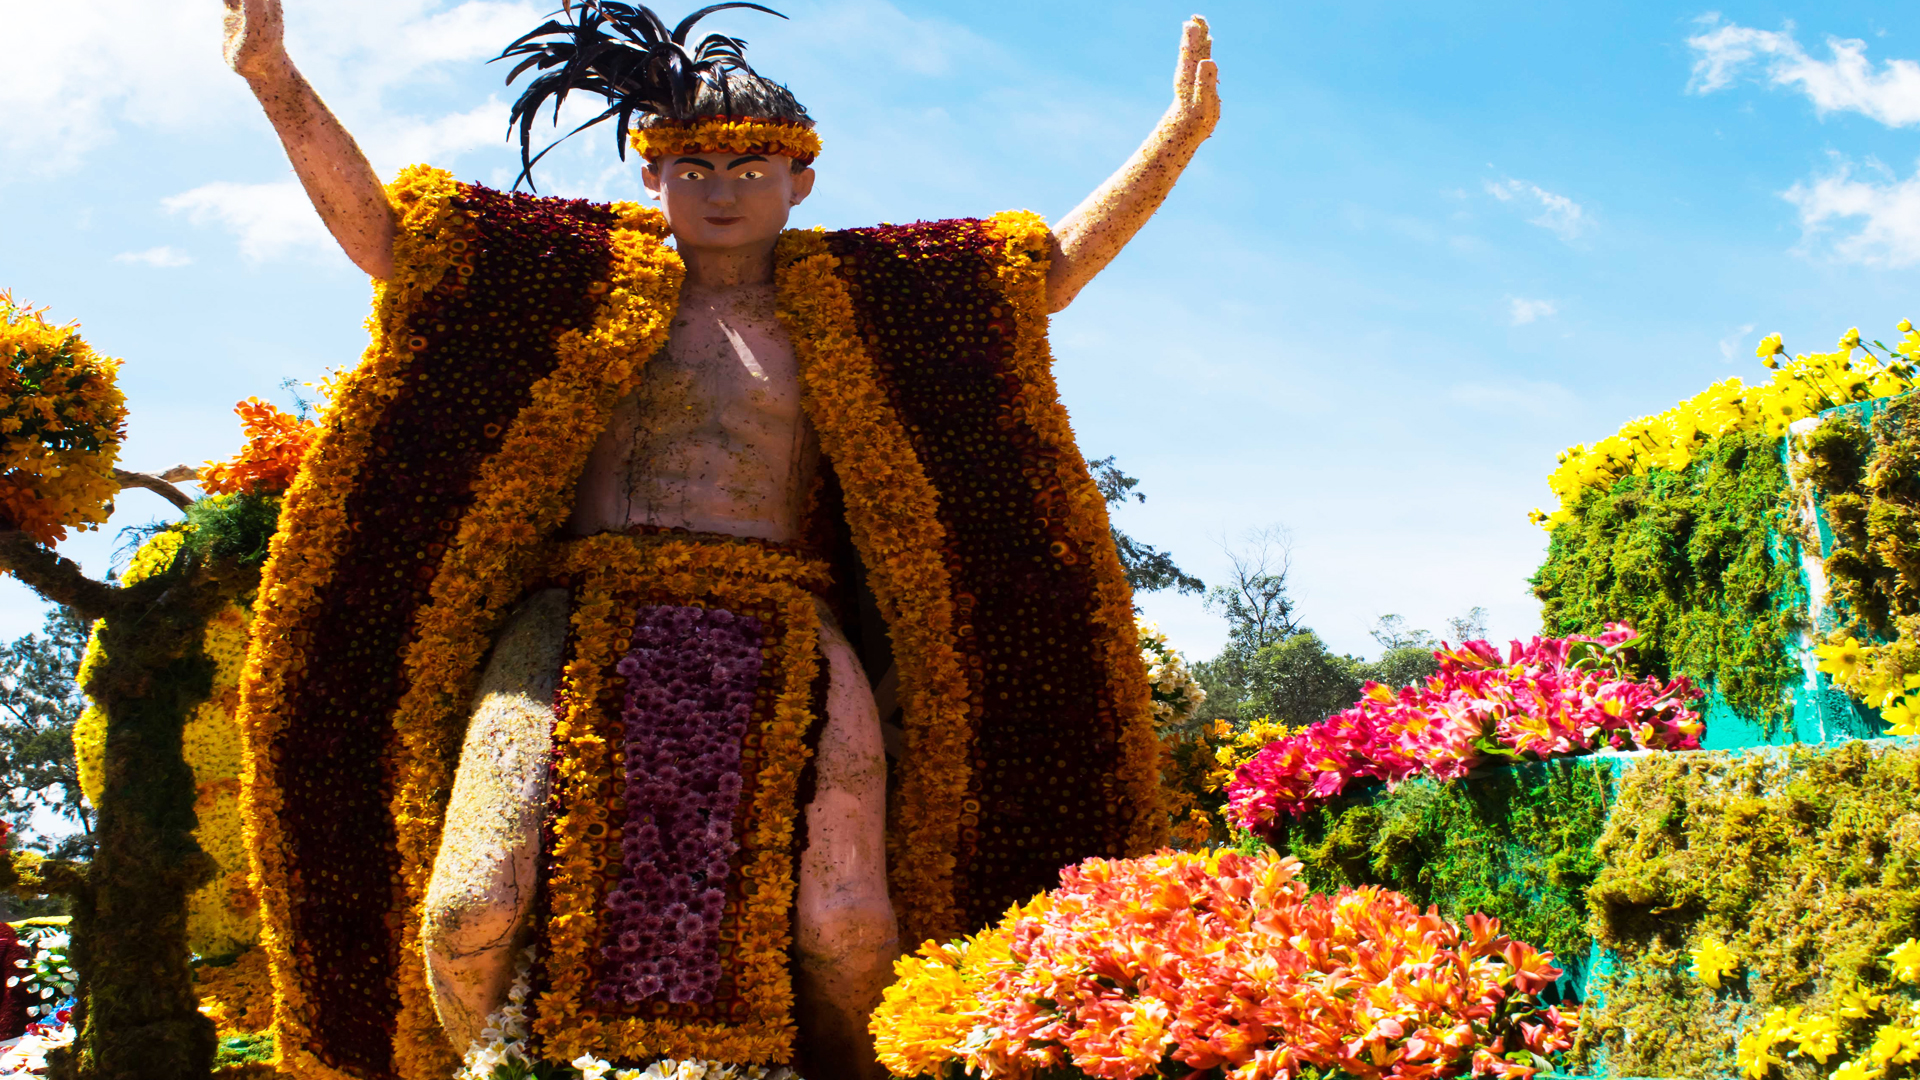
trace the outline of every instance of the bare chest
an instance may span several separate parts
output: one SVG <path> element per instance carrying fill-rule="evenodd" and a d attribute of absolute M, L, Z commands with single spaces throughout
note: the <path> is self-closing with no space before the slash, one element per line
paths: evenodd
<path fill-rule="evenodd" d="M 578 534 L 650 524 L 784 541 L 796 539 L 817 453 L 801 408 L 797 363 L 791 344 L 775 313 L 773 285 L 686 292 L 681 299 L 667 346 L 647 364 L 638 390 L 620 402 L 591 456 L 577 495 L 572 527 Z"/>

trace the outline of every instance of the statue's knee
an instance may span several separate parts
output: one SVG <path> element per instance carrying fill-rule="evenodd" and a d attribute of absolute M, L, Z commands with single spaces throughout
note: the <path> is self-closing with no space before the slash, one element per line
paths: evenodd
<path fill-rule="evenodd" d="M 889 964 L 898 950 L 898 926 L 891 907 L 882 900 L 877 903 L 839 905 L 827 910 L 803 913 L 798 940 L 799 951 L 808 956 L 829 961 L 874 960 L 878 958 Z"/>
<path fill-rule="evenodd" d="M 446 961 L 453 961 L 511 945 L 517 912 L 501 904 L 498 899 L 461 891 L 451 890 L 437 895 L 430 891 L 423 913 L 422 942 L 429 956 Z"/>

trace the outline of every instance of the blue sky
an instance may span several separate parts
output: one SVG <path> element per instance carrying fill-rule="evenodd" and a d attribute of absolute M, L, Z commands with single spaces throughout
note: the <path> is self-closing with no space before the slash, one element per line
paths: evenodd
<path fill-rule="evenodd" d="M 1538 613 L 1525 585 L 1546 544 L 1525 511 L 1544 502 L 1555 453 L 1736 373 L 1754 378 L 1753 342 L 1775 330 L 1795 349 L 1825 348 L 1850 325 L 1884 338 L 1904 315 L 1920 254 L 1920 14 L 1894 5 L 1254 3 L 1211 4 L 1226 114 L 1168 204 L 1127 251 L 1053 323 L 1059 378 L 1087 456 L 1116 455 L 1149 497 L 1117 520 L 1211 582 L 1223 576 L 1222 543 L 1278 523 L 1292 532 L 1294 592 L 1303 618 L 1342 650 L 1373 653 L 1366 629 L 1387 612 L 1432 629 L 1475 604 L 1489 608 L 1494 637 L 1532 633 Z M 218 0 L 1 0 L 0 287 L 82 325 L 96 349 L 120 357 L 133 414 L 122 463 L 141 469 L 227 456 L 239 443 L 232 402 L 354 362 L 365 342 L 368 285 L 321 232 L 247 88 L 220 63 Z M 935 4 L 878 0 L 789 0 L 789 24 L 749 12 L 718 16 L 764 73 L 788 82 L 822 124 L 821 182 L 794 222 L 839 227 L 1030 208 L 1057 220 L 1127 156 L 1166 106 L 1182 7 L 1160 2 Z M 511 182 L 500 69 L 480 63 L 546 12 L 543 4 L 491 0 L 287 0 L 291 53 L 385 174 L 421 159 L 483 183 Z M 573 196 L 638 198 L 637 176 L 597 130 L 550 156 L 542 187 Z M 1143 604 L 1190 656 L 1216 651 L 1225 626 L 1192 598 L 1157 595 Z M 108 530 L 75 537 L 62 550 L 103 572 L 118 528 L 164 514 L 156 496 L 129 491 Z M 16 583 L 0 582 L 0 637 L 36 628 L 39 605 Z"/>

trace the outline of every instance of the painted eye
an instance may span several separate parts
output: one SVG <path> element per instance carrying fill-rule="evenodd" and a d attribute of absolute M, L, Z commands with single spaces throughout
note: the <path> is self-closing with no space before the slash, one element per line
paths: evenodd
<path fill-rule="evenodd" d="M 704 179 L 704 175 L 699 170 L 689 169 L 680 174 L 680 179 L 695 181 Z"/>
<path fill-rule="evenodd" d="M 741 174 L 741 179 L 754 180 L 764 178 L 765 174 L 758 170 L 749 170 Z"/>

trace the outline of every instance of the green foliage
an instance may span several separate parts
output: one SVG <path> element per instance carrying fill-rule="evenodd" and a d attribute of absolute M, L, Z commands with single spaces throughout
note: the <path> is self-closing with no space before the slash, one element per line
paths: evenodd
<path fill-rule="evenodd" d="M 73 727 L 87 705 L 74 680 L 90 627 L 64 608 L 55 607 L 48 614 L 41 634 L 30 634 L 0 646 L 0 798 L 8 823 L 20 831 L 28 847 L 65 859 L 90 857 L 92 850 L 93 811 L 82 799 L 72 740 Z M 59 838 L 34 834 L 27 823 L 35 809 L 43 809 L 77 827 L 77 831 Z M 25 909 L 16 903 L 15 914 L 25 914 Z"/>
<path fill-rule="evenodd" d="M 1136 540 L 1115 526 L 1110 526 L 1110 532 L 1129 584 L 1135 592 L 1152 592 L 1172 588 L 1182 594 L 1198 594 L 1206 591 L 1204 582 L 1179 568 L 1170 554 Z M 1134 490 L 1140 482 L 1118 469 L 1113 455 L 1088 463 L 1093 478 L 1108 506 L 1123 504 L 1130 498 L 1144 504 L 1145 494 Z"/>
<path fill-rule="evenodd" d="M 1796 467 L 1797 478 L 1813 486 L 1831 534 L 1824 563 L 1831 599 L 1844 606 L 1861 634 L 1889 641 L 1901 636 L 1900 621 L 1920 615 L 1920 422 L 1920 404 L 1910 397 L 1898 399 L 1873 418 L 1871 432 L 1852 411 L 1830 415 L 1804 440 L 1804 459 Z"/>
<path fill-rule="evenodd" d="M 1258 651 L 1251 658 L 1228 650 L 1214 660 L 1194 665 L 1195 676 L 1209 695 L 1201 713 L 1208 718 L 1224 718 L 1241 725 L 1263 716 L 1298 726 L 1312 723 L 1353 705 L 1360 698 L 1365 682 L 1372 681 L 1399 688 L 1430 676 L 1437 670 L 1431 644 L 1402 646 L 1385 650 L 1377 661 L 1332 652 L 1313 630 L 1302 630 Z"/>
<path fill-rule="evenodd" d="M 1655 755 L 1635 762 L 1622 778 L 1617 806 L 1596 849 L 1605 866 L 1589 893 L 1595 937 L 1620 958 L 1615 970 L 1601 975 L 1577 1055 L 1620 1076 L 1715 1077 L 1735 1074 L 1734 1033 L 1774 1007 L 1828 1011 L 1836 991 L 1851 983 L 1883 989 L 1895 982 L 1883 959 L 1891 948 L 1920 930 L 1920 749 L 1851 742 L 1826 750 L 1797 749 L 1730 755 Z M 1742 972 L 1717 992 L 1691 976 L 1687 953 L 1709 938 L 1726 943 L 1737 956 Z M 1783 1072 L 1789 1078 L 1825 1075 L 1796 1057 Z"/>
<path fill-rule="evenodd" d="M 1437 904 L 1453 920 L 1478 911 L 1500 919 L 1507 934 L 1554 953 L 1562 966 L 1584 964 L 1588 951 L 1586 891 L 1602 870 L 1593 845 L 1605 825 L 1612 784 L 1607 764 L 1586 758 L 1497 769 L 1470 781 L 1443 783 L 1424 778 L 1407 782 L 1391 793 L 1377 788 L 1369 801 L 1345 801 L 1316 809 L 1289 827 L 1276 846 L 1303 861 L 1311 887 L 1324 891 L 1347 885 L 1375 884 L 1399 891 L 1422 905 Z"/>
<path fill-rule="evenodd" d="M 1786 601 L 1799 588 L 1797 565 L 1770 548 L 1783 523 L 1782 502 L 1788 479 L 1774 439 L 1758 431 L 1724 435 L 1706 446 L 1683 472 L 1660 470 L 1620 478 L 1607 490 L 1589 489 L 1573 510 L 1573 519 L 1553 530 L 1547 561 L 1532 578 L 1547 635 L 1598 634 L 1609 621 L 1625 621 L 1639 631 L 1638 667 L 1662 678 L 1681 674 L 1719 691 L 1736 710 L 1770 728 L 1786 721 L 1789 689 L 1802 675 L 1790 648 L 1798 628 L 1798 609 Z"/>

